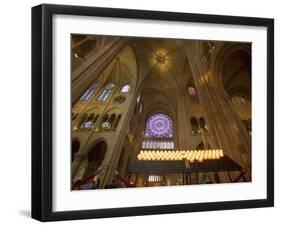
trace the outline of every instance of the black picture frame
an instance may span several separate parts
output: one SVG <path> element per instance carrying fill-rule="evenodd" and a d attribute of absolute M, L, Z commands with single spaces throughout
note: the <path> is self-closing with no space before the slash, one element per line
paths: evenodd
<path fill-rule="evenodd" d="M 230 16 L 209 15 L 184 13 L 171 12 L 149 11 L 124 9 L 58 5 L 43 4 L 32 8 L 32 218 L 42 221 L 71 220 L 75 219 L 98 218 L 130 216 L 139 215 L 162 214 L 200 211 L 221 210 L 265 207 L 269 207 L 274 206 L 274 19 Z M 55 212 L 52 209 L 52 115 L 53 105 L 52 100 L 53 96 L 52 91 L 52 19 L 54 14 L 123 18 L 170 21 L 175 21 L 218 24 L 233 25 L 242 25 L 263 27 L 267 27 L 267 198 L 254 200 L 240 201 L 234 201 L 188 204 L 172 204 L 168 205 L 102 209 L 88 210 L 79 210 Z"/>

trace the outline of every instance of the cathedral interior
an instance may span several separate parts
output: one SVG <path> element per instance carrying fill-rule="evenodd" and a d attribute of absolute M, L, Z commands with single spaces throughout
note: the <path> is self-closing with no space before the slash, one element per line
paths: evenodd
<path fill-rule="evenodd" d="M 186 185 L 223 183 L 251 182 L 251 135 L 251 43 L 197 40 L 133 37 L 124 37 L 72 34 L 71 39 L 72 117 L 71 127 L 72 131 L 71 172 L 72 190 Z"/>

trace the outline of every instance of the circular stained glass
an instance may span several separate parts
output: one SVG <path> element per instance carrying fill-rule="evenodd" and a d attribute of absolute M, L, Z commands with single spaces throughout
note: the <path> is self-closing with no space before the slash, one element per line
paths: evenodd
<path fill-rule="evenodd" d="M 159 138 L 163 137 L 167 137 L 172 138 L 173 136 L 173 134 L 172 121 L 168 115 L 161 113 L 157 113 L 153 115 L 149 117 L 149 118 L 147 121 L 145 133 L 145 137 L 159 137 Z"/>

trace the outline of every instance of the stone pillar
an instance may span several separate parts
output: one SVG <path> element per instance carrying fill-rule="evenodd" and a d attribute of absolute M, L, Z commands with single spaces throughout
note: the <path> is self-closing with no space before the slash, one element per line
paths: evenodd
<path fill-rule="evenodd" d="M 196 43 L 192 42 L 185 42 L 185 48 L 190 67 L 201 104 L 206 114 L 206 118 L 212 141 L 213 148 L 218 148 L 222 149 L 226 155 L 239 164 L 246 172 L 246 178 L 249 182 L 251 179 L 251 142 L 249 136 L 245 136 L 245 129 L 241 121 L 239 121 L 237 116 L 230 105 L 227 98 L 224 96 L 223 87 L 220 87 L 216 84 L 212 84 L 211 79 L 210 79 L 213 75 L 211 70 L 208 68 L 207 63 L 202 60 L 196 48 Z"/>
<path fill-rule="evenodd" d="M 80 96 L 87 90 L 88 86 L 96 80 L 99 75 L 121 50 L 125 47 L 129 40 L 129 38 L 120 38 L 118 37 L 113 39 L 109 39 L 108 43 L 103 45 L 105 46 L 86 60 L 76 69 L 72 73 L 72 104 L 79 100 Z"/>
<path fill-rule="evenodd" d="M 207 145 L 206 136 L 204 129 L 205 128 L 200 127 L 200 134 L 202 138 L 203 145 L 204 149 L 209 149 Z"/>
<path fill-rule="evenodd" d="M 72 167 L 71 165 L 72 169 L 71 171 L 72 173 L 72 177 L 76 174 L 79 168 L 79 167 L 83 161 L 85 158 L 86 160 L 86 155 L 84 154 L 78 153 L 74 155 L 74 159 L 72 163 Z"/>
<path fill-rule="evenodd" d="M 112 180 L 115 174 L 115 171 L 117 167 L 119 158 L 120 157 L 123 146 L 128 129 L 130 125 L 129 126 L 131 117 L 132 118 L 134 106 L 136 102 L 136 94 L 137 93 L 133 92 L 130 97 L 128 95 L 127 100 L 128 102 L 126 108 L 123 110 L 121 119 L 120 119 L 118 128 L 115 132 L 115 137 L 116 139 L 114 144 L 112 144 L 112 154 L 108 156 L 109 157 L 105 159 L 103 164 L 105 165 L 106 170 L 104 176 L 102 180 L 102 187 L 103 187 L 107 184 L 111 183 Z"/>
<path fill-rule="evenodd" d="M 187 111 L 186 113 L 186 103 L 185 99 L 187 98 L 186 95 L 186 91 L 184 90 L 185 93 L 178 95 L 177 100 L 177 126 L 176 124 L 178 134 L 175 134 L 178 138 L 177 148 L 183 149 L 185 148 L 189 148 L 188 143 L 188 139 L 187 139 L 190 127 L 188 124 L 189 123 Z"/>
<path fill-rule="evenodd" d="M 125 177 L 126 171 L 126 167 L 128 163 L 129 159 L 130 151 L 131 151 L 129 147 L 129 151 L 128 149 L 126 149 L 124 154 L 123 157 L 125 159 L 121 160 L 122 162 L 122 163 L 119 174 L 121 177 Z M 120 159 L 119 160 L 120 162 Z"/>
<path fill-rule="evenodd" d="M 82 179 L 86 170 L 86 169 L 88 165 L 88 161 L 86 157 L 81 163 L 78 168 L 76 172 L 73 177 L 72 182 L 73 183 L 74 183 L 78 180 Z"/>

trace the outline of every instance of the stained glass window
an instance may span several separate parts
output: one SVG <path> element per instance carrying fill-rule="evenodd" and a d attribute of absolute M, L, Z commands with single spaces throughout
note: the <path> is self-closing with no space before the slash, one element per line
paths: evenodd
<path fill-rule="evenodd" d="M 157 113 L 153 115 L 148 118 L 145 131 L 145 137 L 151 137 L 164 138 L 162 137 L 172 138 L 173 136 L 173 126 L 171 118 L 167 115 L 163 113 Z"/>
<path fill-rule="evenodd" d="M 109 84 L 107 84 L 105 88 L 100 95 L 98 99 L 98 101 L 102 102 L 106 101 L 108 97 L 115 85 L 111 83 Z"/>
<path fill-rule="evenodd" d="M 189 86 L 191 87 L 188 87 L 188 91 L 189 95 L 194 96 L 198 95 L 196 93 L 196 92 L 195 88 L 193 86 Z"/>
<path fill-rule="evenodd" d="M 80 100 L 83 101 L 87 101 L 92 95 L 96 90 L 98 88 L 98 84 L 96 83 L 94 84 L 92 84 L 86 92 L 81 96 Z"/>
<path fill-rule="evenodd" d="M 124 85 L 121 89 L 121 91 L 119 92 L 124 93 L 128 93 L 130 88 L 130 85 Z"/>
<path fill-rule="evenodd" d="M 93 121 L 95 114 L 92 114 L 88 116 L 86 120 L 85 120 L 83 124 L 83 128 L 88 129 L 89 129 L 93 127 Z"/>
<path fill-rule="evenodd" d="M 99 114 L 97 114 L 91 113 L 93 114 L 89 114 L 83 123 L 83 125 L 81 129 L 89 129 L 89 130 L 93 128 L 99 116 Z"/>
<path fill-rule="evenodd" d="M 144 140 L 142 143 L 142 149 L 174 149 L 174 141 L 168 140 L 159 140 L 155 141 L 151 140 Z"/>

